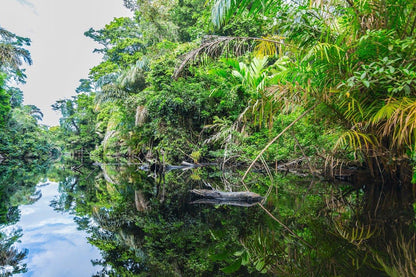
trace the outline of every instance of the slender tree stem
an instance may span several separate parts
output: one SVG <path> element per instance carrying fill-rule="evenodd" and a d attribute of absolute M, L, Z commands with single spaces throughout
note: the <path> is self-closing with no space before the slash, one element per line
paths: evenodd
<path fill-rule="evenodd" d="M 270 146 L 279 138 L 289 129 L 297 122 L 305 116 L 316 107 L 319 103 L 315 103 L 314 105 L 307 110 L 301 115 L 297 118 L 291 123 L 281 132 L 266 145 L 263 149 L 252 162 L 246 171 L 243 177 L 242 176 L 242 181 L 244 180 L 251 169 L 257 161 Z"/>

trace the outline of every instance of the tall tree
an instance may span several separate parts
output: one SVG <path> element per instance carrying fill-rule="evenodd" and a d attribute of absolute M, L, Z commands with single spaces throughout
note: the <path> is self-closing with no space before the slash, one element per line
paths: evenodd
<path fill-rule="evenodd" d="M 21 37 L 14 34 L 1 27 L 0 28 L 0 69 L 12 75 L 17 80 L 24 83 L 25 76 L 24 71 L 21 67 L 25 61 L 29 65 L 33 63 L 29 51 L 25 47 L 30 46 L 30 39 Z"/>

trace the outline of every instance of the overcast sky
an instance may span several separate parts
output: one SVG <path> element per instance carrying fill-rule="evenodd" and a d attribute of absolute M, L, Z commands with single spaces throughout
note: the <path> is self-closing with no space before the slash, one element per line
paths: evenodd
<path fill-rule="evenodd" d="M 69 97 L 76 94 L 75 90 L 79 84 L 79 80 L 88 76 L 89 69 L 100 62 L 101 55 L 92 53 L 93 49 L 100 46 L 82 34 L 90 28 L 101 29 L 115 17 L 130 16 L 131 12 L 123 6 L 123 0 L 1 0 L 0 9 L 0 26 L 20 36 L 27 37 L 32 40 L 32 45 L 28 48 L 32 55 L 33 65 L 27 68 L 27 83 L 20 88 L 24 91 L 25 104 L 32 104 L 38 106 L 44 114 L 44 123 L 50 126 L 58 125 L 59 114 L 51 110 L 51 105 L 57 100 Z"/>

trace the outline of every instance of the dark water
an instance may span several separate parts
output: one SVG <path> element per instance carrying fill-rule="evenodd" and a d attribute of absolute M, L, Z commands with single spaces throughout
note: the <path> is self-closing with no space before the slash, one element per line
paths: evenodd
<path fill-rule="evenodd" d="M 20 276 L 273 276 L 416 276 L 415 211 L 414 189 L 410 186 L 388 186 L 384 184 L 362 184 L 330 183 L 320 180 L 275 174 L 257 173 L 247 177 L 245 184 L 250 190 L 265 196 L 264 206 L 243 207 L 222 205 L 191 204 L 196 198 L 189 191 L 193 189 L 214 189 L 224 191 L 244 191 L 240 179 L 243 173 L 234 171 L 220 171 L 216 166 L 189 170 L 173 170 L 163 175 L 152 176 L 134 164 L 109 164 L 96 166 L 75 161 L 49 166 L 9 165 L 0 167 L 2 190 L 0 267 L 4 276 L 20 272 Z"/>

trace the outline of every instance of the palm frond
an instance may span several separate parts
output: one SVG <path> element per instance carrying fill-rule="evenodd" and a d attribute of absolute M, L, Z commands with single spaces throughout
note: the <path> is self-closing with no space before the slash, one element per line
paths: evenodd
<path fill-rule="evenodd" d="M 96 88 L 101 88 L 106 85 L 113 83 L 116 83 L 117 79 L 120 77 L 121 73 L 119 72 L 113 72 L 115 73 L 106 74 L 99 78 L 95 84 Z"/>
<path fill-rule="evenodd" d="M 373 126 L 377 126 L 381 135 L 385 137 L 392 137 L 392 147 L 398 147 L 407 146 L 412 149 L 415 147 L 416 139 L 416 99 L 407 97 L 404 97 L 400 99 L 390 101 L 376 113 L 372 119 Z"/>
<path fill-rule="evenodd" d="M 354 124 L 359 123 L 357 122 L 362 122 L 365 116 L 364 110 L 363 106 L 364 102 L 359 100 L 354 97 L 350 96 L 342 100 L 340 104 L 340 108 L 344 110 L 343 115 L 344 113 L 345 119 L 346 119 Z"/>
<path fill-rule="evenodd" d="M 127 70 L 122 72 L 118 78 L 117 77 L 116 83 L 122 88 L 136 93 L 139 91 L 143 90 L 146 86 L 146 82 L 143 69 L 142 70 L 141 66 L 134 65 Z"/>
<path fill-rule="evenodd" d="M 366 225 L 362 223 L 356 222 L 355 226 L 349 227 L 351 226 L 345 226 L 345 224 L 341 220 L 337 220 L 333 219 L 335 229 L 338 235 L 349 242 L 357 246 L 360 246 L 364 242 L 369 239 L 375 234 L 377 229 L 372 227 L 371 225 Z"/>
<path fill-rule="evenodd" d="M 373 148 L 373 146 L 379 145 L 377 140 L 373 135 L 364 133 L 356 130 L 347 130 L 347 131 L 340 135 L 339 139 L 336 142 L 334 146 L 334 150 L 341 149 L 339 148 L 347 147 L 355 151 L 358 150 L 365 150 L 367 151 Z"/>
<path fill-rule="evenodd" d="M 175 70 L 173 76 L 175 80 L 179 78 L 183 72 L 186 66 L 192 62 L 197 60 L 204 56 L 208 56 L 214 58 L 218 57 L 225 53 L 230 53 L 231 51 L 234 55 L 239 56 L 244 54 L 251 50 L 254 46 L 256 42 L 264 42 L 273 43 L 277 45 L 282 44 L 282 40 L 277 40 L 265 38 L 251 37 L 243 37 L 221 36 L 206 36 L 201 43 L 199 47 L 187 53 L 183 58 L 181 63 Z"/>
<path fill-rule="evenodd" d="M 0 66 L 9 66 L 16 69 L 20 67 L 24 61 L 30 65 L 32 64 L 32 59 L 31 59 L 29 51 L 20 47 L 5 43 L 0 43 Z"/>
<path fill-rule="evenodd" d="M 227 15 L 231 14 L 232 9 L 231 11 L 232 6 L 235 6 L 236 1 L 234 0 L 217 0 L 213 5 L 211 11 L 211 17 L 212 23 L 216 26 L 220 26 L 225 22 Z"/>
<path fill-rule="evenodd" d="M 258 0 L 254 1 L 250 0 L 212 0 L 214 1 L 207 0 L 207 2 L 214 2 L 211 9 L 211 19 L 214 26 L 219 27 L 226 23 L 228 21 L 235 15 L 241 14 L 245 11 L 249 11 L 249 14 L 254 14 L 258 13 L 262 11 L 270 11 L 271 6 L 277 4 L 276 1 L 268 0 Z"/>
<path fill-rule="evenodd" d="M 237 134 L 244 131 L 244 127 L 240 127 L 240 119 L 233 123 L 229 120 L 225 118 L 220 118 L 214 115 L 214 120 L 213 124 L 207 125 L 204 126 L 204 129 L 213 129 L 217 132 L 208 139 L 204 141 L 204 144 L 208 144 L 212 142 L 219 142 L 223 144 L 228 144 L 232 142 L 236 143 L 238 138 Z"/>
<path fill-rule="evenodd" d="M 115 101 L 123 99 L 127 97 L 128 93 L 124 90 L 114 84 L 107 84 L 102 87 L 101 91 L 97 91 L 96 95 L 95 100 L 97 104 L 101 104 L 105 102 L 111 101 Z"/>
<path fill-rule="evenodd" d="M 344 53 L 343 49 L 336 45 L 325 42 L 318 42 L 317 44 L 312 47 L 311 48 L 305 56 L 303 60 L 308 61 L 312 59 L 316 59 L 325 60 L 328 62 L 332 62 L 335 60 L 341 60 L 342 56 L 343 52 Z"/>
<path fill-rule="evenodd" d="M 284 39 L 284 37 L 278 36 L 270 36 L 266 37 L 262 37 L 268 40 L 260 41 L 260 43 L 254 47 L 254 55 L 257 56 L 261 57 L 266 56 L 272 56 L 281 55 L 282 53 L 282 47 Z M 281 41 L 281 44 L 277 44 L 273 42 L 268 41 L 270 40 L 277 41 Z"/>

